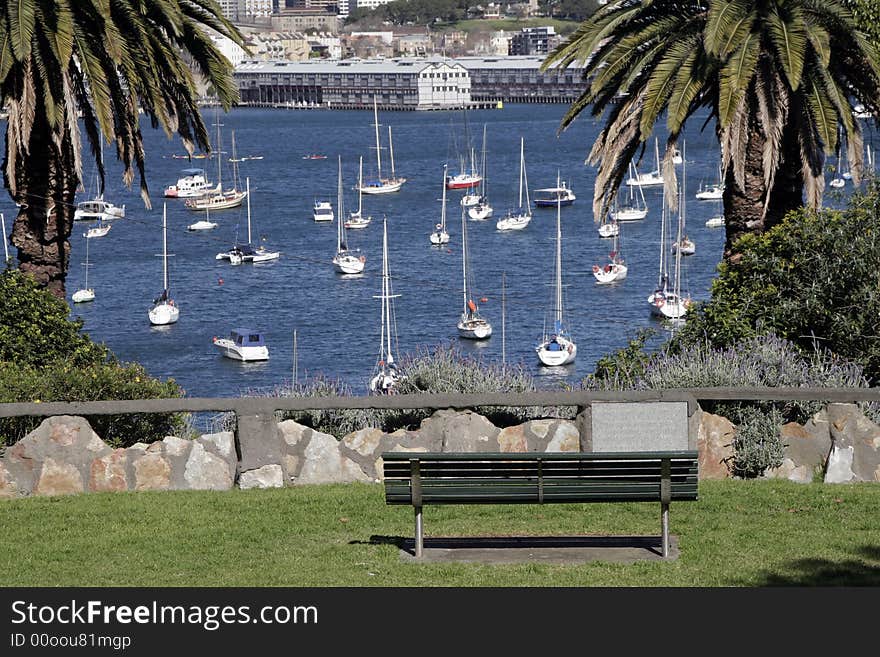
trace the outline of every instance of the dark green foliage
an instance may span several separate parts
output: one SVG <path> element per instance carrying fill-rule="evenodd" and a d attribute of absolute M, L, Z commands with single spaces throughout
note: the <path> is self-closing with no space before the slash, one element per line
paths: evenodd
<path fill-rule="evenodd" d="M 69 308 L 65 302 L 40 288 L 34 279 L 11 268 L 0 275 L 0 361 L 39 368 L 60 360 L 66 361 L 73 365 L 85 365 L 103 362 L 110 355 L 105 346 L 92 342 L 86 334 L 81 333 L 82 320 L 68 320 Z"/>
<path fill-rule="evenodd" d="M 139 364 L 106 363 L 77 366 L 59 362 L 52 366 L 39 369 L 0 361 L 0 403 L 13 402 L 88 401 L 142 399 L 179 397 L 183 392 L 172 379 L 163 382 L 149 376 Z M 139 442 L 150 443 L 169 435 L 180 436 L 184 427 L 184 418 L 181 414 L 137 413 L 138 414 L 85 416 L 95 432 L 112 447 L 127 447 Z M 0 443 L 13 444 L 37 427 L 44 418 L 32 417 L 20 417 L 0 420 Z"/>
<path fill-rule="evenodd" d="M 880 374 L 880 260 L 880 195 L 876 183 L 871 183 L 867 192 L 853 196 L 849 207 L 842 211 L 825 210 L 817 212 L 804 209 L 789 214 L 782 224 L 762 235 L 748 235 L 737 243 L 743 258 L 736 264 L 722 263 L 712 287 L 712 300 L 694 309 L 673 345 L 674 351 L 705 342 L 714 347 L 726 347 L 740 340 L 767 333 L 778 335 L 809 351 L 821 347 L 862 366 L 868 379 L 875 382 Z"/>
<path fill-rule="evenodd" d="M 39 286 L 32 278 L 16 270 L 6 270 L 0 277 L 0 402 L 28 402 L 122 400 L 179 397 L 184 393 L 172 379 L 163 382 L 149 376 L 141 365 L 119 363 L 104 345 L 94 343 L 81 330 L 83 321 L 68 319 L 69 308 L 66 303 Z M 128 446 L 137 442 L 149 443 L 172 434 L 180 435 L 185 420 L 180 414 L 140 414 L 86 417 L 99 436 L 114 447 Z M 0 444 L 13 444 L 38 425 L 42 418 L 14 418 L 0 421 Z"/>

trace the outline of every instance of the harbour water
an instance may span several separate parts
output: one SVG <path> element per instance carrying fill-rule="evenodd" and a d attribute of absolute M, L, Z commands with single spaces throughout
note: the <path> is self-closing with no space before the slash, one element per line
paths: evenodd
<path fill-rule="evenodd" d="M 143 208 L 137 189 L 125 190 L 110 147 L 105 149 L 110 172 L 106 197 L 127 210 L 107 236 L 89 240 L 89 283 L 97 293 L 94 302 L 70 305 L 92 338 L 106 343 L 121 360 L 141 362 L 154 377 L 173 377 L 190 396 L 235 396 L 288 384 L 293 374 L 294 330 L 297 336 L 297 370 L 300 380 L 319 373 L 346 381 L 357 394 L 364 394 L 379 352 L 382 218 L 387 217 L 400 356 L 454 340 L 466 352 L 488 361 L 525 364 L 543 388 L 578 383 L 603 355 L 622 347 L 643 326 L 666 330 L 649 312 L 646 300 L 658 281 L 660 247 L 660 188 L 645 188 L 649 212 L 646 220 L 622 224 L 621 249 L 629 267 L 628 279 L 610 286 L 596 286 L 591 267 L 607 263 L 611 242 L 598 236 L 591 209 L 595 169 L 583 163 L 600 126 L 586 114 L 560 136 L 556 134 L 566 105 L 507 105 L 501 110 L 477 110 L 467 113 L 473 144 L 479 150 L 483 123 L 487 126 L 488 193 L 496 218 L 468 224 L 470 264 L 484 315 L 494 324 L 494 335 L 486 342 L 459 341 L 455 327 L 462 305 L 459 191 L 449 193 L 447 218 L 451 241 L 445 248 L 431 247 L 428 237 L 440 217 L 443 163 L 456 172 L 458 161 L 451 135 L 462 145 L 462 112 L 379 112 L 383 147 L 388 145 L 387 125 L 392 126 L 395 172 L 409 179 L 398 194 L 363 197 L 364 213 L 374 219 L 367 229 L 348 232 L 349 245 L 366 255 L 366 273 L 354 279 L 338 275 L 330 263 L 336 247 L 336 224 L 312 221 L 314 199 L 330 200 L 336 209 L 337 155 L 342 155 L 346 212 L 357 208 L 357 159 L 363 155 L 365 176 L 375 170 L 373 115 L 363 111 L 238 109 L 221 116 L 223 149 L 229 151 L 234 130 L 238 157 L 263 156 L 240 163 L 240 177 L 250 179 L 253 240 L 281 252 L 278 261 L 234 266 L 214 256 L 248 235 L 246 207 L 211 213 L 216 230 L 190 232 L 185 228 L 205 215 L 185 209 L 183 200 L 162 198 L 163 187 L 175 182 L 184 167 L 201 166 L 216 180 L 216 160 L 182 160 L 182 144 L 143 123 L 152 209 Z M 540 367 L 534 349 L 551 314 L 556 209 L 534 209 L 532 221 L 524 231 L 497 232 L 494 221 L 517 203 L 520 137 L 524 138 L 529 190 L 556 185 L 557 171 L 578 196 L 573 205 L 562 209 L 565 315 L 579 348 L 576 362 L 564 368 Z M 697 116 L 687 133 L 687 232 L 698 248 L 695 255 L 683 258 L 682 289 L 697 299 L 707 299 L 724 243 L 724 228 L 706 228 L 705 221 L 720 212 L 720 203 L 693 198 L 700 184 L 716 182 L 720 152 L 711 125 L 701 133 L 702 117 Z M 220 356 L 211 340 L 241 326 L 264 332 L 271 360 L 244 364 Z M 167 201 L 170 290 L 181 311 L 177 324 L 152 328 L 146 314 L 162 283 L 162 203 Z M 73 237 L 68 297 L 83 284 L 86 222 L 76 222 Z M 7 197 L 1 207 L 10 225 L 15 209 Z M 652 141 L 640 171 L 654 168 Z M 502 341 L 502 274 L 506 277 L 504 336 Z M 206 123 L 215 123 L 214 110 L 204 109 Z M 302 159 L 311 152 L 327 155 L 327 159 Z M 387 149 L 382 151 L 384 169 L 389 166 Z M 88 163 L 83 177 L 92 178 Z"/>

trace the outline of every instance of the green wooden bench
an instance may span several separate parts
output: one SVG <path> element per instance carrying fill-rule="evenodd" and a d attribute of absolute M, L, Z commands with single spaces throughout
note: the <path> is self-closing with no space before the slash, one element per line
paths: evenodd
<path fill-rule="evenodd" d="M 434 453 L 388 452 L 382 454 L 386 503 L 390 505 L 413 505 L 415 513 L 415 557 L 421 557 L 423 552 L 422 506 L 448 504 L 524 504 L 615 502 L 659 502 L 661 506 L 661 541 L 663 558 L 669 555 L 668 513 L 671 501 L 696 501 L 698 490 L 698 453 L 689 451 L 576 453 Z"/>

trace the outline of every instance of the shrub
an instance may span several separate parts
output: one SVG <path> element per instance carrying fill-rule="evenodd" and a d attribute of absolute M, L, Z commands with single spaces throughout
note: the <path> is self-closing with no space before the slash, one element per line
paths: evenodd
<path fill-rule="evenodd" d="M 79 367 L 67 364 L 37 369 L 32 367 L 0 362 L 0 402 L 30 402 L 118 400 L 179 397 L 183 392 L 173 380 L 162 382 L 149 376 L 139 364 L 103 363 Z M 149 443 L 170 435 L 180 435 L 185 425 L 185 416 L 180 414 L 156 413 L 85 416 L 93 429 L 105 442 L 114 447 L 127 447 L 137 442 Z M 15 443 L 39 425 L 43 418 L 35 417 L 19 417 L 0 420 L 0 440 L 8 445 Z"/>
<path fill-rule="evenodd" d="M 842 211 L 825 210 L 817 212 L 804 209 L 790 214 L 781 224 L 761 235 L 748 234 L 738 242 L 736 248 L 743 256 L 736 264 L 721 263 L 709 303 L 697 305 L 689 314 L 688 320 L 670 346 L 672 350 L 682 350 L 706 342 L 714 347 L 726 347 L 744 339 L 770 333 L 788 339 L 803 350 L 825 349 L 862 366 L 869 380 L 876 380 L 880 374 L 880 343 L 876 330 L 880 313 L 880 193 L 877 182 L 870 182 L 865 193 L 853 195 L 847 208 Z"/>
<path fill-rule="evenodd" d="M 43 367 L 61 360 L 72 365 L 83 365 L 103 362 L 112 355 L 105 346 L 92 342 L 87 335 L 81 332 L 83 321 L 68 319 L 69 309 L 66 303 L 40 287 L 32 277 L 13 269 L 8 269 L 0 275 L 0 361 L 37 367 Z"/>
<path fill-rule="evenodd" d="M 104 345 L 95 343 L 82 330 L 82 320 L 70 320 L 68 304 L 38 286 L 34 279 L 16 270 L 8 269 L 0 275 L 0 402 L 125 400 L 130 399 L 180 397 L 184 393 L 173 380 L 160 381 L 149 376 L 141 365 L 120 363 Z M 88 420 L 97 434 L 114 447 L 128 446 L 137 442 L 149 443 L 182 430 L 186 421 L 186 415 L 138 413 L 140 414 L 88 416 Z M 42 418 L 22 417 L 0 420 L 0 444 L 14 444 L 37 426 Z"/>

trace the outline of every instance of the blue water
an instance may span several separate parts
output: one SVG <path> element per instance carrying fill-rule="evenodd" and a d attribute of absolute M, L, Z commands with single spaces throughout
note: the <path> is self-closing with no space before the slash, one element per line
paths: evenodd
<path fill-rule="evenodd" d="M 162 288 L 162 191 L 190 163 L 170 156 L 184 152 L 179 142 L 143 124 L 152 210 L 145 209 L 136 190 L 123 188 L 119 164 L 111 160 L 107 198 L 126 205 L 126 218 L 115 222 L 108 236 L 91 240 L 89 282 L 96 292 L 95 302 L 71 306 L 92 338 L 104 342 L 123 361 L 139 361 L 155 377 L 172 377 L 192 396 L 236 396 L 290 382 L 293 368 L 293 335 L 296 330 L 299 380 L 319 372 L 346 380 L 358 394 L 364 391 L 379 351 L 382 215 L 388 217 L 390 261 L 401 355 L 455 339 L 465 351 L 499 363 L 502 358 L 502 274 L 506 274 L 505 354 L 507 362 L 524 362 L 544 388 L 576 383 L 593 370 L 600 356 L 622 347 L 640 327 L 664 327 L 650 315 L 645 299 L 658 281 L 660 190 L 645 189 L 650 212 L 646 220 L 622 225 L 621 248 L 629 266 L 629 278 L 613 286 L 596 286 L 591 265 L 606 263 L 611 243 L 598 237 L 591 210 L 595 169 L 583 163 L 600 126 L 586 115 L 560 136 L 556 134 L 565 105 L 508 105 L 502 110 L 472 111 L 468 116 L 476 148 L 487 123 L 489 195 L 496 218 L 468 224 L 471 264 L 479 295 L 487 298 L 482 311 L 494 325 L 495 335 L 484 344 L 457 340 L 456 324 L 462 306 L 459 192 L 450 192 L 448 222 L 452 240 L 447 249 L 432 247 L 427 239 L 440 215 L 442 165 L 453 156 L 450 125 L 453 118 L 460 127 L 460 112 L 382 112 L 379 123 L 393 126 L 395 170 L 409 179 L 399 194 L 364 197 L 364 212 L 374 218 L 368 229 L 348 232 L 349 246 L 361 248 L 368 260 L 364 276 L 344 279 L 330 265 L 336 242 L 336 225 L 314 223 L 310 211 L 316 197 L 336 202 L 337 154 L 343 158 L 346 211 L 355 209 L 358 157 L 363 155 L 365 176 L 372 170 L 374 137 L 371 112 L 307 110 L 238 109 L 222 117 L 224 146 L 229 149 L 233 130 L 239 156 L 262 155 L 241 165 L 241 176 L 251 178 L 253 234 L 283 254 L 278 261 L 234 267 L 214 256 L 246 235 L 246 207 L 211 214 L 220 225 L 213 231 L 190 233 L 185 227 L 204 216 L 185 209 L 181 200 L 167 199 L 170 288 L 182 312 L 177 324 L 152 328 L 146 315 L 151 301 Z M 562 209 L 565 315 L 579 346 L 578 361 L 564 369 L 540 367 L 534 350 L 551 307 L 556 209 L 535 209 L 532 222 L 524 231 L 497 233 L 494 221 L 518 200 L 519 137 L 524 137 L 529 189 L 555 185 L 558 170 L 579 197 L 574 205 Z M 724 244 L 724 228 L 706 228 L 705 221 L 719 211 L 718 203 L 693 199 L 700 183 L 716 180 L 719 154 L 712 126 L 701 134 L 699 116 L 687 133 L 688 234 L 697 244 L 697 254 L 683 259 L 682 287 L 696 299 L 706 299 Z M 248 365 L 221 357 L 212 344 L 212 336 L 225 336 L 236 326 L 264 331 L 271 353 L 270 361 Z M 73 233 L 68 297 L 83 284 L 86 224 L 78 222 Z M 197 159 L 195 166 L 205 166 L 216 179 L 215 162 Z M 653 169 L 653 143 L 641 170 Z M 2 208 L 9 224 L 15 210 L 7 200 Z M 312 151 L 328 155 L 327 160 L 303 160 Z M 214 122 L 213 110 L 205 110 L 206 123 Z"/>

